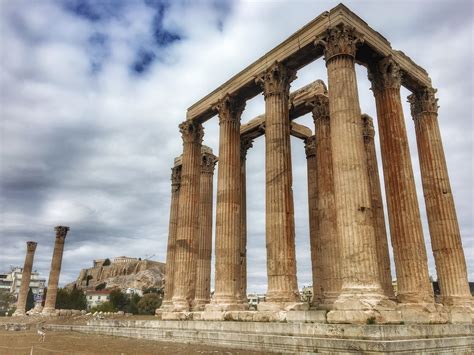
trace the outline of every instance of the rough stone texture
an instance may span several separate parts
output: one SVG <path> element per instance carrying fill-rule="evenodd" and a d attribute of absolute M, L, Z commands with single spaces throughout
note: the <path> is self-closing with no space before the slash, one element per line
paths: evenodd
<path fill-rule="evenodd" d="M 199 216 L 200 194 L 201 156 L 201 146 L 203 134 L 203 130 L 202 125 L 188 121 L 179 124 L 183 139 L 183 153 L 181 179 L 181 185 L 179 199 L 177 236 L 176 243 L 174 289 L 172 298 L 173 310 L 178 311 L 186 311 L 190 310 L 194 298 L 195 288 L 195 273 L 191 271 L 196 270 L 197 255 L 199 232 L 198 218 Z"/>
<path fill-rule="evenodd" d="M 342 354 L 355 353 L 378 354 L 470 354 L 474 349 L 473 327 L 468 325 L 392 325 L 388 326 L 372 325 L 336 325 L 316 323 L 305 323 L 291 322 L 285 323 L 226 321 L 177 321 L 121 320 L 94 320 L 85 325 L 63 325 L 51 324 L 45 326 L 47 330 L 70 330 L 94 334 L 94 333 L 188 343 L 201 343 L 231 347 L 237 349 L 248 349 L 281 353 L 321 353 Z"/>
<path fill-rule="evenodd" d="M 395 298 L 392 282 L 392 278 L 390 264 L 390 259 L 386 229 L 383 205 L 377 159 L 374 139 L 375 133 L 372 118 L 367 115 L 362 115 L 364 129 L 363 133 L 364 137 L 364 143 L 366 155 L 371 196 L 374 224 L 379 277 L 384 293 L 388 298 L 393 299 Z"/>
<path fill-rule="evenodd" d="M 368 319 L 374 316 L 374 310 L 380 307 L 381 301 L 388 307 L 395 307 L 383 294 L 378 275 L 376 248 L 370 190 L 367 171 L 367 163 L 363 139 L 363 131 L 358 96 L 354 60 L 358 38 L 356 33 L 350 28 L 340 25 L 329 29 L 326 36 L 318 43 L 324 46 L 326 64 L 328 72 L 329 103 L 331 139 L 334 179 L 334 186 L 337 215 L 337 231 L 341 242 L 340 246 L 343 282 L 341 292 L 333 306 L 334 310 L 328 313 L 328 321 L 347 323 L 354 321 L 360 323 L 361 319 L 353 319 L 348 311 L 365 311 L 363 315 Z"/>
<path fill-rule="evenodd" d="M 236 310 L 244 308 L 239 299 L 240 285 L 240 268 L 241 260 L 240 256 L 241 224 L 241 162 L 240 151 L 241 147 L 240 136 L 240 118 L 246 103 L 235 96 L 226 95 L 218 104 L 216 108 L 219 114 L 219 124 L 220 128 L 218 178 L 216 215 L 215 268 L 215 290 L 213 302 L 206 306 L 206 310 Z"/>
<path fill-rule="evenodd" d="M 181 181 L 181 172 L 182 166 L 180 161 L 180 164 L 173 167 L 171 177 L 172 186 L 171 191 L 171 202 L 169 222 L 169 230 L 166 261 L 166 278 L 162 308 L 167 308 L 172 307 L 172 301 L 174 286 L 175 260 L 176 248 L 176 244 L 178 220 L 179 204 L 179 197 Z"/>
<path fill-rule="evenodd" d="M 317 233 L 320 241 L 320 249 L 315 261 L 321 263 L 321 296 L 319 308 L 330 309 L 340 293 L 342 284 L 342 271 L 340 238 L 338 238 L 336 220 L 337 221 L 334 191 L 333 158 L 332 160 L 331 134 L 329 110 L 329 101 L 327 97 L 320 95 L 313 100 L 310 104 L 313 108 L 312 113 L 315 126 L 315 131 L 316 145 L 315 149 L 317 165 L 316 182 L 317 197 L 316 222 Z"/>
<path fill-rule="evenodd" d="M 12 316 L 20 316 L 25 315 L 26 308 L 27 296 L 29 291 L 29 287 L 35 251 L 36 249 L 37 243 L 33 241 L 27 241 L 27 252 L 25 258 L 24 267 L 23 267 L 21 284 L 15 311 Z"/>
<path fill-rule="evenodd" d="M 266 235 L 267 257 L 268 288 L 265 301 L 277 304 L 284 302 L 295 302 L 299 300 L 296 271 L 294 208 L 293 201 L 291 152 L 290 137 L 290 124 L 288 112 L 289 89 L 291 81 L 295 78 L 295 74 L 280 63 L 276 62 L 256 80 L 263 86 L 265 101 L 265 147 L 266 157 L 265 161 L 266 181 Z"/>
<path fill-rule="evenodd" d="M 456 212 L 447 169 L 443 146 L 439 129 L 437 113 L 438 108 L 435 96 L 436 90 L 431 88 L 427 88 L 409 96 L 409 100 L 411 104 L 411 110 L 415 126 L 423 189 L 430 233 L 440 289 L 440 298 L 442 303 L 446 305 L 465 304 L 471 303 L 472 299 L 468 283 L 466 264 Z"/>
<path fill-rule="evenodd" d="M 57 293 L 58 285 L 60 274 L 63 253 L 66 235 L 69 230 L 69 227 L 63 226 L 55 226 L 56 235 L 55 242 L 52 259 L 50 272 L 48 282 L 48 288 L 46 296 L 45 305 L 42 311 L 42 315 L 47 315 L 55 313 L 55 309 Z"/>
<path fill-rule="evenodd" d="M 398 300 L 404 303 L 432 303 L 434 299 L 428 273 L 427 258 L 413 173 L 402 106 L 400 96 L 401 75 L 399 67 L 389 56 L 379 62 L 372 65 L 369 71 L 369 78 L 372 82 L 372 89 L 375 97 L 378 121 L 388 211 L 391 239 L 397 276 Z"/>
<path fill-rule="evenodd" d="M 247 261 L 246 257 L 247 251 L 247 222 L 246 199 L 246 157 L 248 149 L 252 147 L 253 140 L 248 138 L 241 138 L 241 150 L 240 154 L 241 162 L 241 228 L 240 251 L 240 286 L 238 296 L 242 303 L 247 303 Z"/>
<path fill-rule="evenodd" d="M 193 306 L 193 310 L 202 310 L 210 300 L 211 267 L 212 247 L 212 234 L 213 190 L 213 184 L 214 168 L 218 158 L 212 154 L 212 150 L 206 146 L 207 150 L 202 153 L 200 188 L 200 200 L 199 223 L 199 245 L 196 274 L 196 286 L 195 297 Z"/>

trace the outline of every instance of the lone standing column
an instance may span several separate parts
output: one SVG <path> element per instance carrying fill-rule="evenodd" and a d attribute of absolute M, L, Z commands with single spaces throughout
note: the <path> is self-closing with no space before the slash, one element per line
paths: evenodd
<path fill-rule="evenodd" d="M 290 84 L 296 77 L 295 72 L 290 70 L 281 63 L 276 62 L 257 80 L 263 87 L 265 102 L 265 145 L 266 157 L 265 161 L 266 177 L 266 236 L 267 258 L 268 288 L 265 302 L 259 304 L 257 309 L 279 309 L 289 307 L 299 301 L 299 296 L 296 272 L 295 239 L 294 208 L 292 184 L 292 170 L 290 136 L 289 103 L 289 92 Z"/>
<path fill-rule="evenodd" d="M 334 302 L 340 294 L 342 285 L 342 271 L 340 238 L 338 237 L 336 219 L 337 221 L 334 191 L 334 183 L 329 107 L 329 99 L 322 95 L 315 98 L 311 103 L 313 107 L 312 112 L 315 128 L 315 149 L 317 165 L 316 179 L 317 189 L 316 219 L 318 239 L 320 240 L 320 252 L 318 256 L 321 267 L 321 283 L 322 293 L 321 302 L 318 307 L 325 309 L 331 309 Z"/>
<path fill-rule="evenodd" d="M 324 265 L 322 265 L 322 251 L 320 243 L 321 234 L 319 232 L 317 222 L 317 205 L 318 201 L 317 180 L 317 170 L 316 147 L 315 137 L 314 135 L 305 140 L 305 150 L 307 162 L 308 197 L 309 227 L 312 270 L 313 291 L 312 306 L 315 307 L 321 303 L 323 287 L 322 282 L 322 272 L 324 269 Z"/>
<path fill-rule="evenodd" d="M 206 306 L 206 310 L 240 310 L 246 308 L 239 300 L 240 286 L 240 250 L 241 228 L 241 165 L 240 149 L 241 145 L 240 138 L 240 118 L 245 106 L 245 101 L 227 94 L 218 104 L 216 108 L 219 114 L 219 124 L 220 128 L 218 178 L 216 215 L 215 268 L 215 292 L 213 302 Z"/>
<path fill-rule="evenodd" d="M 395 298 L 392 283 L 392 278 L 390 264 L 390 259 L 388 245 L 384 213 L 377 159 L 374 141 L 375 132 L 372 118 L 364 114 L 362 120 L 364 127 L 364 140 L 367 159 L 368 172 L 372 202 L 372 206 L 374 217 L 374 223 L 379 276 L 382 287 L 385 294 L 390 300 Z"/>
<path fill-rule="evenodd" d="M 199 230 L 198 218 L 199 214 L 200 196 L 201 154 L 201 147 L 203 135 L 203 129 L 201 124 L 190 121 L 184 121 L 179 127 L 182 134 L 183 142 L 183 152 L 181 178 L 181 184 L 179 196 L 178 219 L 175 259 L 174 288 L 172 301 L 173 305 L 173 311 L 189 311 L 192 305 L 195 293 L 195 273 L 196 267 Z"/>
<path fill-rule="evenodd" d="M 392 245 L 396 269 L 398 293 L 398 300 L 403 303 L 434 303 L 433 292 L 429 279 L 427 258 L 415 185 L 402 106 L 400 97 L 401 75 L 398 64 L 389 56 L 369 67 L 369 78 L 372 83 L 372 89 L 375 97 L 380 137 L 382 158 Z"/>
<path fill-rule="evenodd" d="M 182 167 L 181 162 L 182 157 L 175 159 L 175 165 L 172 169 L 171 182 L 172 180 L 171 204 L 169 222 L 169 231 L 166 262 L 166 277 L 164 297 L 162 307 L 164 309 L 169 309 L 172 305 L 173 290 L 174 288 L 174 274 L 176 266 L 175 263 L 176 243 L 178 220 L 179 198 L 181 179 L 181 171 Z"/>
<path fill-rule="evenodd" d="M 202 146 L 202 162 L 201 167 L 200 190 L 199 228 L 199 244 L 196 275 L 196 289 L 193 310 L 198 311 L 203 310 L 205 305 L 209 303 L 210 299 L 211 265 L 212 249 L 212 236 L 213 194 L 213 178 L 215 165 L 217 161 L 217 157 L 212 153 L 212 149 L 206 146 Z"/>
<path fill-rule="evenodd" d="M 240 155 L 241 161 L 241 228 L 240 251 L 240 289 L 239 296 L 242 303 L 247 304 L 247 264 L 246 260 L 247 246 L 247 235 L 246 190 L 246 157 L 248 149 L 252 147 L 253 140 L 248 138 L 241 138 L 241 151 Z"/>
<path fill-rule="evenodd" d="M 409 96 L 411 111 L 415 124 L 417 142 L 420 164 L 422 181 L 430 233 L 441 295 L 441 302 L 446 305 L 468 305 L 472 299 L 469 288 L 467 276 L 466 263 L 461 241 L 461 237 L 452 193 L 446 163 L 438 122 L 438 108 L 435 96 L 436 90 L 432 88 L 427 88 Z"/>
<path fill-rule="evenodd" d="M 45 305 L 42 314 L 46 315 L 54 313 L 55 309 L 58 285 L 60 274 L 63 253 L 66 235 L 70 228 L 66 226 L 55 226 L 56 236 L 51 266 L 48 282 L 48 287 L 46 296 Z"/>
<path fill-rule="evenodd" d="M 362 131 L 362 126 L 354 64 L 357 44 L 360 40 L 354 29 L 342 24 L 327 30 L 326 36 L 316 43 L 324 46 L 328 76 L 330 123 L 335 195 L 337 214 L 337 230 L 341 242 L 340 256 L 342 263 L 343 284 L 341 292 L 334 304 L 333 311 L 328 312 L 328 322 L 338 322 L 365 323 L 370 317 L 378 317 L 379 313 L 373 310 L 378 309 L 382 300 L 388 302 L 383 306 L 389 306 L 389 301 L 384 295 L 379 281 L 371 199 Z"/>
<path fill-rule="evenodd" d="M 14 311 L 13 316 L 20 316 L 25 315 L 26 308 L 27 296 L 29 291 L 29 287 L 30 283 L 34 256 L 37 244 L 36 242 L 32 241 L 27 241 L 27 251 L 25 259 L 24 266 L 22 272 L 22 277 L 18 299 L 15 312 Z"/>

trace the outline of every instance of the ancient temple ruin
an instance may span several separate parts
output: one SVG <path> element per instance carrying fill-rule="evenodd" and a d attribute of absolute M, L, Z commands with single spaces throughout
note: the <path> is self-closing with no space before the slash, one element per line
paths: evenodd
<path fill-rule="evenodd" d="M 266 302 L 259 304 L 258 311 L 327 311 L 326 320 L 330 323 L 424 323 L 471 322 L 472 300 L 468 284 L 465 258 L 438 125 L 438 99 L 427 72 L 403 53 L 393 49 L 387 40 L 342 4 L 322 14 L 265 55 L 189 108 L 186 119 L 180 126 L 183 142 L 182 157 L 176 161 L 172 171 L 172 196 L 168 245 L 165 301 L 162 309 L 163 319 L 189 319 L 190 311 L 205 311 L 198 316 L 205 319 L 207 313 L 219 319 L 218 313 L 246 311 L 246 229 L 245 158 L 254 138 L 264 134 L 265 144 L 267 273 L 268 283 Z M 308 166 L 308 201 L 314 300 L 311 305 L 300 302 L 296 272 L 295 237 L 290 135 L 301 138 L 305 142 Z M 430 235 L 441 292 L 441 304 L 435 303 L 428 272 L 427 256 L 400 94 L 401 85 L 412 93 L 408 98 L 414 123 Z M 396 298 L 393 291 L 382 195 L 374 142 L 375 131 L 371 118 L 360 112 L 355 63 L 365 66 L 372 86 L 377 112 L 376 123 L 380 141 L 389 225 L 398 289 Z M 300 68 L 321 57 L 325 60 L 328 76 L 328 87 L 320 80 L 290 94 L 290 85 Z M 212 219 L 212 173 L 217 160 L 217 199 L 215 227 L 215 295 L 210 299 Z M 203 123 L 216 116 L 219 120 L 220 130 L 218 158 L 203 144 Z M 243 126 L 240 120 L 246 101 L 261 93 L 265 99 L 265 113 Z M 313 130 L 291 121 L 311 111 L 315 122 Z"/>

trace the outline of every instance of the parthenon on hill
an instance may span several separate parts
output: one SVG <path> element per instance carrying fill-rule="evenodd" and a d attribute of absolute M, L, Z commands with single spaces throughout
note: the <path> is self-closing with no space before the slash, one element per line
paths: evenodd
<path fill-rule="evenodd" d="M 437 324 L 448 328 L 453 323 L 471 324 L 473 303 L 468 284 L 465 258 L 438 124 L 438 100 L 427 72 L 402 52 L 392 49 L 389 42 L 345 6 L 341 4 L 317 17 L 286 40 L 189 108 L 186 119 L 180 126 L 184 150 L 172 169 L 172 193 L 167 260 L 165 302 L 157 314 L 164 320 L 201 320 L 292 321 L 343 324 Z M 246 292 L 246 153 L 255 138 L 262 135 L 265 140 L 266 206 L 266 237 L 268 286 L 265 302 L 259 303 L 257 311 L 248 311 Z M 294 207 L 290 135 L 301 138 L 306 145 L 310 238 L 314 296 L 312 304 L 302 303 L 299 298 L 296 270 Z M 401 85 L 412 92 L 408 99 L 414 124 L 431 241 L 441 293 L 440 303 L 435 302 L 428 272 L 427 257 L 400 93 Z M 385 191 L 390 232 L 387 236 L 379 173 L 375 151 L 373 119 L 360 112 L 355 63 L 366 66 L 375 99 Z M 290 86 L 299 69 L 321 57 L 325 60 L 328 77 L 327 87 L 320 79 L 290 94 Z M 212 241 L 212 175 L 218 160 L 217 199 L 215 228 L 215 292 L 211 300 L 210 292 Z M 220 129 L 218 158 L 203 144 L 203 123 L 218 115 Z M 240 118 L 247 101 L 260 93 L 265 97 L 265 113 L 242 126 Z M 314 120 L 314 131 L 291 121 L 310 111 Z M 388 247 L 388 238 L 392 244 L 398 290 L 394 295 Z"/>

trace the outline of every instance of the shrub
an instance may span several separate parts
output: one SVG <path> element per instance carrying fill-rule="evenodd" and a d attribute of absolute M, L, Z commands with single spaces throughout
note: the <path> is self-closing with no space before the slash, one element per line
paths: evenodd
<path fill-rule="evenodd" d="M 104 283 L 101 283 L 95 287 L 95 290 L 98 291 L 105 289 L 106 285 L 105 281 Z"/>
<path fill-rule="evenodd" d="M 92 313 L 97 312 L 117 312 L 117 310 L 111 302 L 105 302 L 93 308 L 89 311 Z"/>
<path fill-rule="evenodd" d="M 160 307 L 162 302 L 162 298 L 157 294 L 153 293 L 149 293 L 144 295 L 138 303 L 138 310 L 139 314 L 148 314 L 153 315 L 155 314 L 155 310 Z"/>

